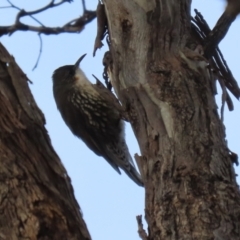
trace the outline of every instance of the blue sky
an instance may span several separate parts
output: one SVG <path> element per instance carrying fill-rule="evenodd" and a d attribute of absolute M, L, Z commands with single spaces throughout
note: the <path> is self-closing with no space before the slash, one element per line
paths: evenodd
<path fill-rule="evenodd" d="M 136 216 L 140 214 L 144 215 L 144 189 L 139 187 L 124 174 L 118 175 L 104 159 L 98 157 L 92 152 L 78 139 L 74 137 L 63 121 L 56 108 L 52 93 L 52 82 L 51 77 L 54 70 L 60 66 L 73 63 L 84 53 L 88 54 L 80 65 L 91 81 L 94 81 L 92 73 L 102 80 L 102 58 L 106 48 L 97 51 L 96 58 L 92 57 L 93 46 L 96 32 L 96 20 L 88 24 L 83 32 L 78 34 L 43 35 L 43 51 L 37 70 L 32 71 L 39 52 L 39 40 L 36 33 L 28 32 L 17 32 L 10 36 L 4 36 L 0 39 L 3 44 L 13 56 L 22 69 L 33 82 L 30 87 L 37 103 L 45 115 L 47 123 L 46 127 L 50 135 L 53 146 L 65 166 L 74 186 L 75 196 L 80 205 L 90 232 L 93 239 L 108 240 L 138 240 Z M 237 58 L 240 54 L 239 41 L 240 43 L 239 19 L 237 19 L 220 46 L 226 60 L 236 79 L 240 82 L 239 62 Z M 64 4 L 63 6 L 38 15 L 38 19 L 48 26 L 60 26 L 80 15 L 81 1 L 76 1 L 71 4 Z M 235 112 L 230 112 L 225 108 L 225 124 L 229 148 L 240 155 L 239 142 L 240 130 L 239 126 L 240 106 L 238 101 L 234 100 Z M 197 8 L 203 15 L 212 28 L 224 10 L 224 1 L 218 0 L 193 0 L 193 8 Z M 49 0 L 36 1 L 28 0 L 14 0 L 13 3 L 26 10 L 33 10 L 47 4 Z M 13 23 L 17 12 L 13 9 L 0 9 L 0 25 L 8 25 Z M 139 153 L 138 146 L 130 126 L 126 126 L 126 132 L 127 141 L 131 154 Z M 98 0 L 93 0 L 86 3 L 88 10 L 95 10 Z M 27 17 L 24 22 L 33 25 L 37 24 Z M 7 1 L 1 0 L 0 6 L 8 6 Z M 219 90 L 218 103 L 221 96 Z M 239 173 L 239 168 L 235 169 Z"/>

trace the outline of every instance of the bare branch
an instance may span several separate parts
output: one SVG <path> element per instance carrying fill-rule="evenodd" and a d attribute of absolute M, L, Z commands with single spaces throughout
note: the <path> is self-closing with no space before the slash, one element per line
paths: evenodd
<path fill-rule="evenodd" d="M 146 232 L 143 227 L 142 220 L 142 215 L 140 215 L 136 216 L 136 217 L 138 225 L 138 231 L 139 235 L 142 240 L 148 240 L 148 236 Z"/>
<path fill-rule="evenodd" d="M 209 56 L 213 53 L 214 50 L 225 36 L 227 33 L 231 25 L 234 21 L 236 17 L 240 12 L 240 1 L 238 0 L 228 0 L 228 4 L 224 12 L 218 21 L 213 29 L 209 34 L 205 40 L 204 49 L 205 47 L 205 54 Z"/>
<path fill-rule="evenodd" d="M 38 14 L 51 8 L 57 7 L 66 2 L 70 3 L 73 1 L 71 0 L 63 0 L 55 4 L 55 0 L 51 0 L 47 5 L 39 9 L 32 11 L 27 12 L 23 9 L 22 9 L 15 5 L 9 0 L 6 1 L 11 5 L 7 8 L 13 8 L 19 10 L 18 14 L 16 15 L 16 19 L 14 24 L 9 26 L 0 26 L 0 36 L 8 34 L 10 35 L 17 31 L 31 31 L 36 32 L 40 34 L 47 34 L 45 35 L 64 33 L 78 33 L 84 29 L 84 26 L 88 23 L 92 21 L 96 16 L 96 12 L 94 11 L 90 11 L 86 10 L 85 3 L 85 1 L 82 2 L 84 11 L 83 15 L 76 19 L 74 19 L 65 24 L 61 27 L 48 27 L 41 23 L 38 19 L 31 15 L 33 15 Z M 35 26 L 27 25 L 21 22 L 20 20 L 22 17 L 26 17 L 27 15 L 37 22 L 37 23 L 42 26 Z"/>
<path fill-rule="evenodd" d="M 37 14 L 46 10 L 52 8 L 56 7 L 66 2 L 70 3 L 73 1 L 71 0 L 62 0 L 62 1 L 58 3 L 54 3 L 55 0 L 51 0 L 49 4 L 46 5 L 46 6 L 34 11 L 28 12 L 27 12 L 24 10 L 17 7 L 13 4 L 12 4 L 10 0 L 7 0 L 12 7 L 17 9 L 23 12 L 21 14 L 20 18 L 21 17 L 28 16 L 32 15 Z"/>
<path fill-rule="evenodd" d="M 82 0 L 82 5 L 84 13 L 86 10 L 85 0 Z"/>
<path fill-rule="evenodd" d="M 51 0 L 47 5 L 39 9 L 32 11 L 26 11 L 15 5 L 9 0 L 5 0 L 11 5 L 9 6 L 0 7 L 0 9 L 7 8 L 12 8 L 18 10 L 14 24 L 9 26 L 0 26 L 0 36 L 8 34 L 10 35 L 17 31 L 30 31 L 37 32 L 39 37 L 40 43 L 40 47 L 38 56 L 35 64 L 32 70 L 36 69 L 40 60 L 43 44 L 41 34 L 45 34 L 48 35 L 52 34 L 69 33 L 78 33 L 82 31 L 87 23 L 91 22 L 96 16 L 96 11 L 90 11 L 86 10 L 85 1 L 82 1 L 83 13 L 80 17 L 72 20 L 65 24 L 61 27 L 47 27 L 36 18 L 33 16 L 49 9 L 54 8 L 61 5 L 67 2 L 71 4 L 72 0 L 62 0 L 56 3 L 55 4 L 55 0 Z M 25 24 L 21 22 L 21 18 L 26 16 L 30 17 L 41 26 L 34 26 Z"/>
<path fill-rule="evenodd" d="M 192 29 L 199 41 L 204 47 L 205 51 L 205 57 L 209 60 L 210 68 L 214 71 L 217 80 L 218 80 L 223 91 L 222 102 L 224 106 L 225 100 L 230 111 L 233 110 L 233 104 L 231 99 L 227 91 L 227 88 L 238 100 L 240 97 L 240 91 L 239 87 L 228 66 L 220 50 L 215 43 L 219 43 L 221 39 L 216 38 L 217 41 L 214 40 L 214 43 L 209 42 L 212 48 L 209 53 L 205 50 L 209 48 L 205 46 L 210 38 L 208 38 L 212 32 L 208 25 L 201 14 L 195 9 L 196 16 L 192 20 Z M 219 37 L 223 36 L 220 33 Z M 223 113 L 221 113 L 222 117 L 223 119 Z M 223 105 L 221 110 L 223 111 Z"/>
<path fill-rule="evenodd" d="M 0 29 L 0 36 L 8 34 L 12 34 L 17 31 L 30 31 L 37 32 L 43 34 L 49 35 L 51 34 L 70 33 L 78 33 L 83 29 L 85 25 L 93 20 L 96 16 L 96 12 L 94 11 L 89 11 L 85 13 L 84 14 L 84 15 L 62 27 L 48 27 L 42 26 L 40 27 L 28 25 L 21 23 L 15 23 L 14 25 L 8 26 L 1 26 Z M 70 23 L 74 22 L 74 24 Z"/>
<path fill-rule="evenodd" d="M 4 6 L 0 7 L 0 9 L 11 8 L 13 7 L 11 6 Z"/>
<path fill-rule="evenodd" d="M 25 11 L 21 9 L 12 3 L 11 1 L 7 0 L 7 2 L 12 6 L 8 6 L 15 9 L 16 9 L 20 11 L 17 16 L 16 19 L 16 21 L 14 22 L 19 22 L 20 16 L 21 18 L 20 13 L 23 11 Z M 38 23 L 43 26 L 43 25 L 39 20 L 34 17 L 30 15 L 29 16 L 29 17 L 36 21 Z"/>
<path fill-rule="evenodd" d="M 41 56 L 42 50 L 42 44 L 43 46 L 41 34 L 39 32 L 38 37 L 39 35 L 40 45 L 39 54 L 35 65 L 34 66 L 32 70 L 33 72 L 37 67 Z"/>

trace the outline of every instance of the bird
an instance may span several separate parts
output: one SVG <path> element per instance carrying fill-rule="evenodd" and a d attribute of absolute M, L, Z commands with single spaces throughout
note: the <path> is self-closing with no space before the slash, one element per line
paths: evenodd
<path fill-rule="evenodd" d="M 54 71 L 52 78 L 53 82 L 53 94 L 58 109 L 63 119 L 73 134 L 79 138 L 97 155 L 102 157 L 121 175 L 120 168 L 139 186 L 144 186 L 141 176 L 136 169 L 125 140 L 125 132 L 123 112 L 123 108 L 114 94 L 110 91 L 93 75 L 96 79 L 96 83 L 94 84 L 90 82 L 79 66 L 86 54 L 83 54 L 74 65 L 67 65 L 60 67 Z"/>

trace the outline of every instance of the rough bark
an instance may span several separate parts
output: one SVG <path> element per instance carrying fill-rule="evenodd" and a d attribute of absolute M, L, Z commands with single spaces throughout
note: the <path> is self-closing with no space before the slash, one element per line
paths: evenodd
<path fill-rule="evenodd" d="M 45 122 L 44 117 L 38 108 L 30 92 L 27 81 L 27 77 L 16 64 L 13 57 L 10 56 L 4 47 L 0 43 L 0 150 L 0 239 L 16 240 L 23 239 L 29 239 L 33 240 L 38 239 L 51 240 L 68 239 L 89 240 L 91 239 L 81 213 L 79 206 L 74 197 L 70 179 L 51 145 L 50 139 L 44 126 Z"/>
<path fill-rule="evenodd" d="M 187 0 L 176 1 L 162 0 L 121 0 L 104 0 L 110 38 L 110 48 L 113 64 L 108 68 L 111 81 L 118 96 L 129 113 L 131 123 L 140 147 L 142 156 L 137 158 L 139 167 L 142 173 L 146 190 L 146 218 L 149 230 L 148 235 L 149 240 L 186 239 L 239 239 L 240 231 L 240 196 L 238 187 L 236 183 L 235 174 L 225 139 L 225 129 L 219 118 L 215 101 L 212 83 L 213 78 L 209 70 L 207 61 L 200 53 L 198 44 L 192 35 L 190 27 L 190 9 L 191 1 Z"/>

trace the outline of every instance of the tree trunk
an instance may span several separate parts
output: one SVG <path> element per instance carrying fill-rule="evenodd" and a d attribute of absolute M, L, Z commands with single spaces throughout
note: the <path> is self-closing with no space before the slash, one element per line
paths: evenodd
<path fill-rule="evenodd" d="M 74 239 L 83 240 L 89 240 L 91 239 L 81 213 L 79 206 L 74 197 L 70 179 L 51 145 L 50 139 L 44 126 L 45 122 L 43 115 L 36 105 L 28 87 L 26 75 L 20 69 L 4 47 L 0 43 L 0 150 L 0 216 L 0 239 L 15 240 L 23 239 L 66 240 Z"/>
<path fill-rule="evenodd" d="M 142 157 L 136 156 L 144 181 L 146 192 L 146 218 L 148 225 L 148 240 L 185 239 L 240 239 L 240 197 L 233 167 L 227 146 L 224 127 L 219 118 L 214 97 L 213 78 L 206 59 L 201 55 L 201 47 L 192 34 L 190 24 L 190 9 L 191 1 L 187 0 L 175 1 L 163 0 L 149 1 L 135 0 L 104 0 L 110 39 L 110 50 L 112 58 L 112 64 L 109 68 L 109 74 L 116 93 L 129 114 L 130 120 L 141 150 Z"/>

